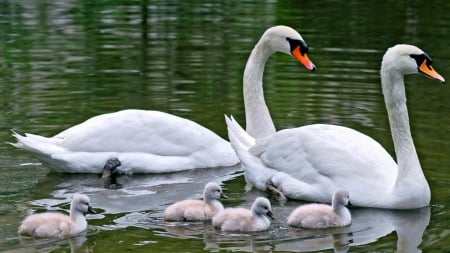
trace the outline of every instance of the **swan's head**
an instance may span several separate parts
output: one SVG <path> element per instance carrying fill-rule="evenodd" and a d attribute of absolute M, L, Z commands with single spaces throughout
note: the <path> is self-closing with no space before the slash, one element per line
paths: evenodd
<path fill-rule="evenodd" d="M 92 208 L 90 204 L 90 200 L 88 196 L 83 194 L 78 194 L 73 198 L 71 206 L 71 210 L 77 210 L 78 212 L 85 213 L 89 212 L 90 213 L 96 213 L 94 209 Z"/>
<path fill-rule="evenodd" d="M 221 188 L 217 183 L 213 182 L 210 182 L 205 186 L 203 196 L 204 194 L 204 200 L 210 200 L 214 199 L 217 200 L 221 198 L 228 198 L 223 192 Z"/>
<path fill-rule="evenodd" d="M 293 56 L 309 70 L 313 71 L 315 70 L 315 66 L 309 58 L 307 54 L 308 52 L 308 46 L 299 33 L 292 28 L 287 26 L 280 25 L 269 28 L 265 31 L 260 40 L 260 42 L 267 46 L 271 53 L 280 52 L 291 55 Z"/>
<path fill-rule="evenodd" d="M 383 57 L 382 66 L 382 71 L 389 69 L 394 70 L 403 75 L 411 74 L 420 73 L 430 78 L 435 79 L 445 84 L 445 79 L 441 75 L 436 72 L 432 66 L 432 61 L 430 57 L 423 51 L 417 47 L 412 45 L 402 44 L 398 44 L 388 49 Z"/>
<path fill-rule="evenodd" d="M 262 197 L 257 197 L 252 205 L 251 209 L 254 214 L 261 216 L 263 215 L 272 218 L 270 219 L 274 219 L 273 213 L 272 212 L 271 205 L 270 201 L 266 198 Z"/>
<path fill-rule="evenodd" d="M 339 206 L 346 206 L 350 204 L 349 192 L 345 190 L 339 190 L 334 193 L 332 201 L 332 204 L 334 207 Z"/>

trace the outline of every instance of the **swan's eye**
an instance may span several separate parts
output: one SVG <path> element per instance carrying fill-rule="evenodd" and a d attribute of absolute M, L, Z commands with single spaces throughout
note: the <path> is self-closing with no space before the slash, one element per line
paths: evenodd
<path fill-rule="evenodd" d="M 412 54 L 409 56 L 415 60 L 417 65 L 420 71 L 420 67 L 424 61 L 426 65 L 429 69 L 431 69 L 432 61 L 432 59 L 425 53 L 421 54 Z"/>
<path fill-rule="evenodd" d="M 290 46 L 290 50 L 291 52 L 298 47 L 300 47 L 300 52 L 302 56 L 308 53 L 308 47 L 306 43 L 302 40 L 294 39 L 292 39 L 288 37 L 285 39 L 289 42 Z"/>

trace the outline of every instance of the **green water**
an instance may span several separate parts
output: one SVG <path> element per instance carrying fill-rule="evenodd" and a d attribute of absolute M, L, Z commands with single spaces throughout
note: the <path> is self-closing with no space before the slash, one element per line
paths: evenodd
<path fill-rule="evenodd" d="M 268 251 L 381 252 L 446 252 L 450 239 L 450 188 L 449 87 L 419 76 L 406 77 L 409 112 L 413 135 L 425 174 L 432 190 L 432 201 L 429 207 L 418 210 L 399 211 L 352 208 L 353 222 L 350 227 L 325 230 L 296 230 L 288 228 L 283 220 L 300 201 L 290 201 L 285 206 L 272 201 L 276 218 L 269 231 L 249 234 L 224 234 L 203 223 L 166 223 L 160 218 L 166 205 L 185 198 L 200 198 L 204 183 L 210 180 L 222 181 L 228 198 L 223 205 L 248 207 L 256 196 L 266 196 L 264 192 L 245 189 L 245 182 L 239 168 L 194 171 L 167 175 L 132 175 L 119 178 L 124 187 L 118 190 L 103 189 L 97 175 L 77 175 L 53 174 L 30 155 L 5 143 L 13 140 L 10 130 L 51 136 L 94 115 L 130 108 L 164 111 L 193 120 L 226 138 L 223 114 L 233 114 L 241 123 L 245 120 L 242 95 L 242 74 L 249 52 L 266 28 L 280 24 L 288 25 L 298 30 L 310 47 L 309 56 L 318 68 L 316 72 L 308 72 L 291 57 L 283 55 L 273 56 L 266 67 L 264 76 L 266 99 L 276 125 L 280 129 L 314 123 L 332 123 L 354 128 L 375 138 L 392 153 L 393 148 L 378 77 L 381 57 L 386 49 L 396 43 L 416 44 L 433 58 L 435 69 L 446 78 L 450 79 L 450 16 L 450 1 L 210 1 L 53 1 L 0 1 L 0 98 L 0 190 L 0 251 L 21 252 L 138 252 Z M 68 202 L 75 191 L 89 194 L 98 214 L 87 216 L 90 227 L 86 234 L 67 240 L 22 240 L 16 234 L 19 222 L 28 212 L 48 210 L 68 210 Z"/>

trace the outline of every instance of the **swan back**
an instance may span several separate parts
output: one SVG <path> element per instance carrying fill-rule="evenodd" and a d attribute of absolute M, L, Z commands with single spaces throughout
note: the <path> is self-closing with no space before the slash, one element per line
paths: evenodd
<path fill-rule="evenodd" d="M 169 221 L 205 221 L 209 220 L 218 212 L 224 209 L 223 204 L 219 201 L 221 197 L 222 198 L 228 198 L 222 191 L 221 187 L 217 183 L 213 182 L 209 182 L 204 188 L 203 197 L 203 201 L 199 200 L 185 200 L 177 202 L 167 207 L 164 212 L 164 220 Z"/>
<path fill-rule="evenodd" d="M 71 203 L 70 212 L 70 216 L 60 213 L 52 212 L 48 212 L 30 215 L 23 220 L 18 230 L 19 235 L 24 235 L 36 237 L 56 237 L 61 238 L 76 234 L 83 231 L 87 228 L 87 223 L 83 214 L 87 212 L 95 213 L 95 212 L 90 205 L 90 201 L 88 196 L 79 194 L 75 196 Z"/>
<path fill-rule="evenodd" d="M 259 197 L 255 199 L 252 205 L 251 210 L 243 208 L 227 208 L 222 211 L 218 213 L 213 217 L 212 222 L 213 226 L 220 228 L 223 231 L 260 231 L 267 230 L 270 226 L 271 222 L 268 218 L 273 218 L 273 216 L 270 202 L 267 198 Z"/>
<path fill-rule="evenodd" d="M 349 211 L 345 206 L 349 204 L 349 193 L 344 190 L 339 190 L 334 193 L 332 201 L 332 206 L 324 204 L 311 204 L 303 205 L 297 208 L 288 216 L 287 221 L 288 225 L 293 227 L 312 228 L 318 228 L 337 227 L 346 226 L 351 223 L 351 215 Z"/>

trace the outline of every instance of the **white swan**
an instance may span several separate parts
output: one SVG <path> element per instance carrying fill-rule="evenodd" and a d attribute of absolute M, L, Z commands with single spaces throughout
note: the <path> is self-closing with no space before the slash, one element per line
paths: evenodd
<path fill-rule="evenodd" d="M 432 68 L 430 57 L 417 47 L 401 44 L 388 49 L 383 58 L 381 69 L 381 82 L 390 124 L 398 165 L 384 148 L 380 144 L 370 137 L 350 128 L 332 125 L 318 124 L 283 130 L 268 137 L 256 140 L 246 133 L 234 119 L 226 119 L 231 143 L 238 155 L 245 170 L 246 178 L 259 189 L 266 189 L 266 183 L 272 184 L 283 192 L 288 198 L 324 202 L 329 202 L 334 191 L 338 189 L 347 189 L 352 197 L 352 204 L 359 206 L 402 209 L 419 208 L 430 204 L 430 190 L 426 179 L 421 168 L 410 131 L 404 84 L 404 75 L 416 73 L 420 73 L 444 83 L 445 79 Z"/>
<path fill-rule="evenodd" d="M 123 173 L 157 173 L 172 172 L 198 168 L 207 168 L 236 165 L 239 161 L 229 143 L 208 129 L 192 121 L 169 114 L 157 111 L 135 110 L 130 109 L 107 114 L 99 115 L 49 138 L 31 134 L 24 136 L 14 133 L 18 142 L 14 146 L 28 150 L 47 166 L 58 172 L 81 173 L 101 173 L 104 166 L 109 159 L 119 159 L 120 165 L 116 171 Z"/>
<path fill-rule="evenodd" d="M 339 190 L 334 193 L 331 206 L 324 204 L 309 204 L 303 205 L 297 208 L 288 216 L 287 220 L 287 224 L 292 227 L 311 228 L 317 228 L 340 227 L 349 225 L 351 222 L 351 213 L 346 207 L 349 203 L 349 193 L 344 190 Z"/>
<path fill-rule="evenodd" d="M 18 141 L 12 145 L 29 151 L 48 167 L 57 172 L 82 173 L 100 173 L 111 158 L 120 160 L 112 169 L 122 173 L 155 173 L 172 172 L 198 168 L 206 168 L 236 165 L 239 161 L 230 144 L 209 130 L 191 121 L 172 115 L 157 111 L 131 110 L 124 110 L 118 112 L 99 115 L 49 138 L 31 134 L 21 135 L 14 133 L 13 135 Z M 262 77 L 265 64 L 270 55 L 278 51 L 295 56 L 307 69 L 314 70 L 314 66 L 307 56 L 307 45 L 296 31 L 286 26 L 275 26 L 267 30 L 256 45 L 248 59 L 245 69 L 243 79 L 247 125 L 247 129 L 252 136 L 260 137 L 275 133 L 275 129 L 265 102 L 257 95 L 262 93 Z"/>
<path fill-rule="evenodd" d="M 269 110 L 265 102 L 263 92 L 263 74 L 265 65 L 270 56 L 275 53 L 279 52 L 292 55 L 309 70 L 314 71 L 315 67 L 308 57 L 307 53 L 308 49 L 307 45 L 299 33 L 290 27 L 281 25 L 272 27 L 266 30 L 252 51 L 247 62 L 244 72 L 243 83 L 243 93 L 245 106 L 246 124 L 246 130 L 250 136 L 257 138 L 268 136 L 276 132 Z"/>
<path fill-rule="evenodd" d="M 267 198 L 259 197 L 255 199 L 252 205 L 251 210 L 243 208 L 227 208 L 219 212 L 213 217 L 212 222 L 212 226 L 219 228 L 223 231 L 240 231 L 244 232 L 257 231 L 262 231 L 266 230 L 271 226 L 271 222 L 268 218 L 274 219 L 270 202 Z"/>
<path fill-rule="evenodd" d="M 94 213 L 95 212 L 90 205 L 90 200 L 88 196 L 81 194 L 75 195 L 71 203 L 69 216 L 61 213 L 53 212 L 48 212 L 30 215 L 24 219 L 18 229 L 18 234 L 21 235 L 37 237 L 53 237 L 62 238 L 82 232 L 87 229 L 87 222 L 83 214 L 87 212 Z"/>
<path fill-rule="evenodd" d="M 169 206 L 165 210 L 163 219 L 166 221 L 206 221 L 211 220 L 214 215 L 218 212 L 224 209 L 223 204 L 219 201 L 221 197 L 222 198 L 227 198 L 227 196 L 223 194 L 221 187 L 217 183 L 213 182 L 209 182 L 209 183 L 205 185 L 203 195 L 203 200 L 194 200 L 190 199 L 177 202 Z"/>

